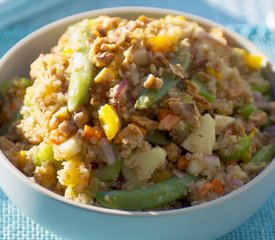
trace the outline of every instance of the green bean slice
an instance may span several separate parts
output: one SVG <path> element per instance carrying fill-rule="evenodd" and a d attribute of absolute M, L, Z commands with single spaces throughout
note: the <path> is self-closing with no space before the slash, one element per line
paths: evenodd
<path fill-rule="evenodd" d="M 257 164 L 261 163 L 262 162 L 271 162 L 275 155 L 275 144 L 271 144 L 263 147 L 258 151 L 256 153 L 252 158 L 250 161 L 251 162 Z"/>
<path fill-rule="evenodd" d="M 109 208 L 127 210 L 133 211 L 151 209 L 167 204 L 175 200 L 188 194 L 188 184 L 196 178 L 191 175 L 186 173 L 182 178 L 173 177 L 155 184 L 153 186 L 146 188 L 138 188 L 130 191 L 122 190 L 117 190 L 106 192 L 99 192 L 96 194 L 96 198 L 100 203 L 102 205 Z"/>

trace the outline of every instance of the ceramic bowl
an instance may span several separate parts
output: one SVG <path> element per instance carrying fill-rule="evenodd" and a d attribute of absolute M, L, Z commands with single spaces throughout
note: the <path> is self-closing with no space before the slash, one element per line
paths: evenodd
<path fill-rule="evenodd" d="M 271 162 L 268 167 L 249 183 L 227 195 L 203 204 L 182 209 L 165 211 L 129 212 L 96 207 L 73 202 L 43 188 L 30 180 L 14 167 L 0 150 L 0 186 L 13 203 L 26 215 L 48 230 L 66 239 L 79 240 L 95 239 L 100 240 L 138 240 L 143 239 L 158 240 L 179 239 L 198 240 L 214 239 L 227 233 L 232 230 L 252 216 L 266 201 L 275 189 L 275 174 L 275 161 Z M 42 28 L 31 34 L 10 49 L 0 62 L 0 81 L 19 75 L 28 75 L 30 63 L 38 57 L 39 53 L 47 53 L 56 43 L 58 39 L 68 26 L 86 17 L 96 17 L 102 15 L 118 16 L 125 18 L 135 18 L 142 14 L 157 18 L 169 14 L 184 15 L 187 19 L 195 21 L 207 28 L 214 26 L 222 27 L 231 44 L 241 47 L 251 52 L 264 56 L 253 44 L 239 35 L 226 29 L 220 25 L 208 20 L 182 12 L 155 8 L 131 7 L 122 7 L 97 10 L 76 15 L 57 21 Z"/>

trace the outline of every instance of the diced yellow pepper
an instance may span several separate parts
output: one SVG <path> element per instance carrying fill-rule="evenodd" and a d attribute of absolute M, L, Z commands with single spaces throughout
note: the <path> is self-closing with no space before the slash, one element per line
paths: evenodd
<path fill-rule="evenodd" d="M 210 75 L 214 77 L 218 80 L 221 80 L 222 79 L 222 75 L 221 72 L 217 71 L 212 67 L 207 67 L 206 70 L 206 72 Z"/>
<path fill-rule="evenodd" d="M 161 36 L 155 36 L 149 39 L 148 42 L 149 45 L 151 50 L 154 52 L 161 52 L 166 53 L 170 51 L 172 46 L 175 44 L 176 44 L 177 40 L 178 40 L 176 36 L 173 36 L 163 35 Z"/>
<path fill-rule="evenodd" d="M 234 48 L 233 50 L 237 53 L 238 53 L 243 56 L 244 59 L 247 65 L 251 70 L 255 70 L 256 71 L 260 69 L 262 65 L 262 60 L 263 60 L 261 56 L 254 54 L 250 54 L 244 50 L 239 48 Z"/>
<path fill-rule="evenodd" d="M 67 56 L 71 56 L 73 52 L 74 51 L 70 48 L 64 48 L 62 52 L 63 54 Z"/>
<path fill-rule="evenodd" d="M 94 79 L 95 83 L 104 83 L 108 82 L 107 83 L 112 81 L 116 76 L 115 71 L 110 68 L 104 67 L 97 75 Z"/>
<path fill-rule="evenodd" d="M 260 69 L 262 65 L 262 57 L 257 55 L 252 54 L 250 55 L 248 54 L 245 58 L 246 62 L 248 66 L 251 70 L 255 70 L 256 71 Z"/>
<path fill-rule="evenodd" d="M 116 111 L 111 105 L 107 104 L 106 104 L 100 108 L 98 112 L 99 116 L 99 121 L 100 119 L 101 124 L 106 136 L 107 136 L 108 140 L 110 140 L 115 137 L 118 132 L 120 129 L 120 120 L 118 115 Z"/>

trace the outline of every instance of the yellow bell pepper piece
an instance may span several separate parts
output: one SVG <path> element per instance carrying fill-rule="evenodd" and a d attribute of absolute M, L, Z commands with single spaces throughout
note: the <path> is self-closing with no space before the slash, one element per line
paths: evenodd
<path fill-rule="evenodd" d="M 262 57 L 257 55 L 251 54 L 247 54 L 247 56 L 245 56 L 245 59 L 248 66 L 251 70 L 255 70 L 256 71 L 260 69 L 262 65 Z"/>
<path fill-rule="evenodd" d="M 105 68 L 102 69 L 97 75 L 94 79 L 95 83 L 106 83 L 110 82 L 114 79 L 116 78 L 116 74 L 115 71 L 110 68 L 105 67 Z"/>
<path fill-rule="evenodd" d="M 67 56 L 71 56 L 73 52 L 74 51 L 70 48 L 64 48 L 62 52 L 63 54 Z"/>
<path fill-rule="evenodd" d="M 209 75 L 214 77 L 218 80 L 221 80 L 222 79 L 222 75 L 221 72 L 217 71 L 212 67 L 208 67 L 207 66 L 206 71 Z"/>
<path fill-rule="evenodd" d="M 263 60 L 261 56 L 254 54 L 250 54 L 244 50 L 239 48 L 234 48 L 233 50 L 237 53 L 241 54 L 243 57 L 247 65 L 251 70 L 255 70 L 256 71 L 260 69 L 262 65 L 262 60 Z"/>
<path fill-rule="evenodd" d="M 108 140 L 110 140 L 114 138 L 120 129 L 120 120 L 118 115 L 116 111 L 111 105 L 107 104 L 106 104 L 100 108 L 98 112 L 100 121 L 106 136 L 107 136 Z"/>
<path fill-rule="evenodd" d="M 148 43 L 150 47 L 153 52 L 161 52 L 166 53 L 170 51 L 172 46 L 175 44 L 176 44 L 177 40 L 178 40 L 176 36 L 172 36 L 164 35 L 162 36 L 155 36 L 149 39 L 148 42 Z"/>

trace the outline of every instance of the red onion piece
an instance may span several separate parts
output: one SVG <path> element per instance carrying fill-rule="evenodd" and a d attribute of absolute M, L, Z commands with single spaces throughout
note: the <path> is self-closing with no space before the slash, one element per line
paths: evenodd
<path fill-rule="evenodd" d="M 270 106 L 270 103 L 263 97 L 262 93 L 255 91 L 254 93 L 253 91 L 253 96 L 255 103 L 256 106 L 261 109 L 268 110 L 269 110 Z"/>
<path fill-rule="evenodd" d="M 207 165 L 208 166 L 215 166 L 220 167 L 220 160 L 218 156 L 205 154 L 203 156 L 203 160 Z"/>
<path fill-rule="evenodd" d="M 267 134 L 273 137 L 275 137 L 275 125 L 271 125 L 273 126 L 267 128 L 266 130 Z"/>
<path fill-rule="evenodd" d="M 116 161 L 116 157 L 112 147 L 108 140 L 105 138 L 101 138 L 101 139 L 98 143 L 98 144 L 101 148 L 106 158 L 102 160 L 106 160 L 104 161 L 109 165 L 113 165 Z"/>
<path fill-rule="evenodd" d="M 239 187 L 243 186 L 243 181 L 239 179 L 232 179 L 231 181 L 231 185 L 234 187 Z"/>
<path fill-rule="evenodd" d="M 120 99 L 124 96 L 125 96 L 127 89 L 127 80 L 125 79 L 123 79 L 119 84 L 116 90 L 116 92 L 114 96 L 115 103 L 115 107 L 117 111 L 119 108 Z"/>

